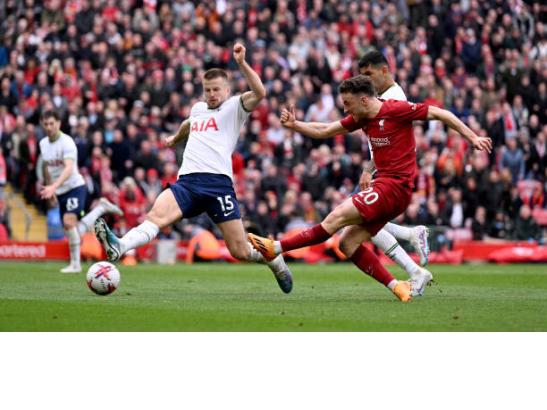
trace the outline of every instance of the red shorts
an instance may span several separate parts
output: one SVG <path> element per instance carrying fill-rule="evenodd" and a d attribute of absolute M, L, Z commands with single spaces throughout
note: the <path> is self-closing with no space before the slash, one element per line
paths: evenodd
<path fill-rule="evenodd" d="M 387 223 L 405 211 L 411 201 L 412 191 L 411 185 L 408 181 L 393 178 L 383 177 L 379 177 L 372 181 L 372 185 L 368 188 L 352 196 L 353 203 L 360 213 L 364 220 L 363 227 L 374 237 L 383 227 Z"/>

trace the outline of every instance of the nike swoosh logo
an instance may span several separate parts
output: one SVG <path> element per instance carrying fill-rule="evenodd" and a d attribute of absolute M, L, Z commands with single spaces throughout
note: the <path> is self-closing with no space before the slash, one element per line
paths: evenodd
<path fill-rule="evenodd" d="M 232 214 L 234 211 L 230 211 L 232 212 L 228 212 L 223 214 L 224 216 L 225 217 L 226 217 Z"/>

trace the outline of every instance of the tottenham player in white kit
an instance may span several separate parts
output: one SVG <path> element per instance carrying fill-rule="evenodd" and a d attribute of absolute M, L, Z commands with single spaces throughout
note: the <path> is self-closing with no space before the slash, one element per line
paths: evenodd
<path fill-rule="evenodd" d="M 101 197 L 99 205 L 83 217 L 87 193 L 84 180 L 78 169 L 77 148 L 72 138 L 60 131 L 60 116 L 54 111 L 46 111 L 41 118 L 41 122 L 47 136 L 40 140 L 40 150 L 43 163 L 43 175 L 44 179 L 40 192 L 41 198 L 48 200 L 56 196 L 59 204 L 65 234 L 68 240 L 70 252 L 70 264 L 60 271 L 64 273 L 81 273 L 80 254 L 81 235 L 92 227 L 97 218 L 107 213 L 123 214 L 120 208 Z"/>
<path fill-rule="evenodd" d="M 422 295 L 426 286 L 433 278 L 431 272 L 417 265 L 396 240 L 406 240 L 410 242 L 420 257 L 420 265 L 425 266 L 428 261 L 429 252 L 427 228 L 423 226 L 411 227 L 405 227 L 392 223 L 388 223 L 372 239 L 373 243 L 407 272 L 412 283 L 413 296 Z M 359 67 L 360 73 L 370 78 L 380 98 L 384 100 L 396 100 L 407 101 L 404 91 L 394 80 L 388 68 L 388 63 L 382 53 L 376 50 L 372 50 L 363 55 L 359 61 Z M 368 188 L 374 173 L 374 162 L 372 157 L 368 168 L 364 170 L 359 182 L 360 191 Z M 369 150 L 372 156 L 372 150 L 369 143 Z"/>
<path fill-rule="evenodd" d="M 231 157 L 239 137 L 240 128 L 246 121 L 250 113 L 265 96 L 265 89 L 259 77 L 245 61 L 245 46 L 236 43 L 233 49 L 233 55 L 251 90 L 240 95 L 230 96 L 230 87 L 227 73 L 221 69 L 211 69 L 205 72 L 202 80 L 205 102 L 198 102 L 192 107 L 189 118 L 184 121 L 176 134 L 166 139 L 166 144 L 171 147 L 188 137 L 188 141 L 184 153 L 178 181 L 159 195 L 143 223 L 130 231 L 121 238 L 117 238 L 102 219 L 98 219 L 95 225 L 96 236 L 104 247 L 110 261 L 116 261 L 127 251 L 151 242 L 157 235 L 160 229 L 185 217 L 189 218 L 206 212 L 217 225 L 221 231 L 231 255 L 240 260 L 267 263 L 274 274 L 280 287 L 286 294 L 292 290 L 292 276 L 282 257 L 269 262 L 247 242 L 236 196 L 233 187 L 232 162 Z"/>

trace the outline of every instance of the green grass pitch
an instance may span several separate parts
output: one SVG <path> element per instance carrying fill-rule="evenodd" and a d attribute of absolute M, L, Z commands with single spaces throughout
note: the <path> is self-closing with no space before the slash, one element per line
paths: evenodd
<path fill-rule="evenodd" d="M 110 296 L 97 296 L 87 289 L 84 274 L 62 274 L 57 271 L 64 265 L 57 263 L 0 263 L 0 331 L 547 331 L 547 265 L 487 265 L 431 266 L 438 284 L 427 289 L 426 295 L 407 304 L 399 303 L 388 290 L 347 263 L 320 265 L 291 264 L 295 282 L 292 294 L 282 294 L 268 269 L 264 266 L 247 264 L 142 265 L 134 267 L 119 266 L 122 276 L 121 287 Z M 400 269 L 389 267 L 400 278 L 405 278 Z"/>

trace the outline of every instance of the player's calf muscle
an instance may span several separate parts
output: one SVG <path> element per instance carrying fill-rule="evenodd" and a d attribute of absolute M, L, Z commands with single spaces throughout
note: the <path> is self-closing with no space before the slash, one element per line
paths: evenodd
<path fill-rule="evenodd" d="M 167 226 L 168 226 L 178 219 L 179 218 L 175 219 L 172 215 L 162 214 L 158 212 L 150 211 L 146 216 L 146 220 L 150 221 L 156 225 L 161 229 Z"/>
<path fill-rule="evenodd" d="M 227 243 L 227 246 L 230 253 L 234 258 L 241 260 L 248 260 L 250 255 L 249 256 L 249 251 L 247 243 L 245 241 L 243 242 L 239 241 L 236 243 Z"/>
<path fill-rule="evenodd" d="M 365 230 L 357 226 L 352 226 L 345 229 L 342 234 L 340 242 L 340 250 L 349 258 L 363 242 L 367 242 L 371 239 L 370 234 Z"/>
<path fill-rule="evenodd" d="M 164 201 L 160 202 L 162 203 L 157 202 L 151 210 L 150 210 L 146 216 L 146 219 L 155 224 L 161 229 L 177 221 L 182 218 L 182 214 L 177 204 L 176 208 L 172 206 Z"/>
<path fill-rule="evenodd" d="M 351 237 L 343 237 L 340 242 L 340 250 L 349 258 L 355 251 L 360 245 L 361 243 L 355 240 L 354 239 L 353 241 Z"/>

